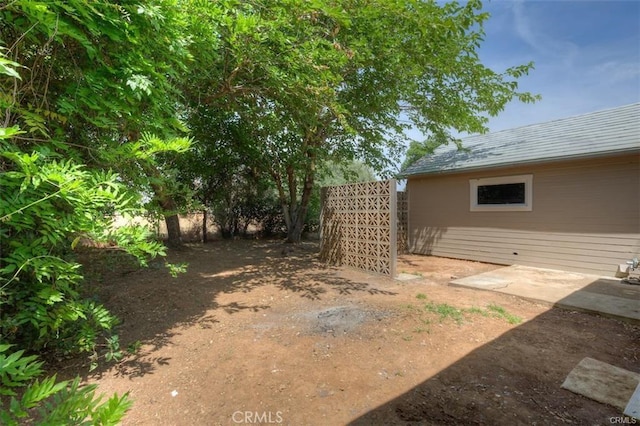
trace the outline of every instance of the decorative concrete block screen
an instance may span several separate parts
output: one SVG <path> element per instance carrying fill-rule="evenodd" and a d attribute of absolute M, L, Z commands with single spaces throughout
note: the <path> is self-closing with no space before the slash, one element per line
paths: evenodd
<path fill-rule="evenodd" d="M 321 239 L 321 259 L 333 265 L 344 265 L 386 275 L 395 276 L 397 252 L 397 213 L 396 180 L 389 180 L 380 182 L 368 182 L 322 188 Z"/>

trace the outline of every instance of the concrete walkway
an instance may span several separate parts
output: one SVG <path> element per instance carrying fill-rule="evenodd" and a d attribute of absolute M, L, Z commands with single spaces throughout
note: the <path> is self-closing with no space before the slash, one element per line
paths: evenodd
<path fill-rule="evenodd" d="M 636 323 L 640 323 L 640 285 L 626 284 L 617 279 L 562 271 L 514 265 L 477 275 L 451 281 L 450 285 L 460 286 L 495 291 L 574 310 L 597 312 L 603 315 L 625 320 Z"/>

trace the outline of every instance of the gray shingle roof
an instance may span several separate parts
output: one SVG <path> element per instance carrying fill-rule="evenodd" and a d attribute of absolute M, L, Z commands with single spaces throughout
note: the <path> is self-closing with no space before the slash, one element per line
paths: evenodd
<path fill-rule="evenodd" d="M 606 156 L 621 153 L 640 153 L 640 102 L 602 111 L 481 135 L 474 135 L 462 139 L 462 146 L 468 150 L 458 150 L 455 144 L 441 146 L 432 154 L 424 157 L 408 167 L 402 177 L 427 174 L 459 172 L 514 165 L 538 163 L 572 159 Z"/>

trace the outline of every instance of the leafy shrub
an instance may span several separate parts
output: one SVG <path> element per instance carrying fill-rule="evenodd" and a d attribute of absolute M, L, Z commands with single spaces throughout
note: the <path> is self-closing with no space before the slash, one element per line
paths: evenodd
<path fill-rule="evenodd" d="M 121 397 L 115 395 L 103 402 L 103 395 L 95 397 L 96 385 L 79 386 L 80 379 L 58 382 L 55 376 L 37 379 L 42 373 L 42 362 L 38 361 L 36 356 L 24 356 L 24 351 L 9 352 L 11 345 L 0 345 L 0 423 L 8 426 L 34 422 L 45 425 L 76 425 L 89 423 L 96 425 L 113 425 L 118 423 L 132 404 L 126 393 Z"/>
<path fill-rule="evenodd" d="M 106 349 L 105 359 L 113 358 L 119 351 L 117 338 L 110 333 L 118 320 L 96 301 L 84 298 L 81 266 L 75 259 L 74 249 L 82 241 L 94 241 L 128 253 L 144 265 L 147 258 L 164 254 L 164 247 L 150 238 L 150 230 L 140 226 L 114 227 L 115 214 L 136 216 L 142 212 L 140 194 L 153 188 L 163 188 L 157 157 L 166 152 L 184 152 L 190 145 L 189 139 L 172 137 L 165 140 L 143 132 L 138 123 L 150 128 L 175 128 L 166 124 L 175 122 L 174 107 L 159 108 L 169 104 L 163 95 L 170 88 L 165 71 L 159 71 L 160 62 L 148 66 L 158 97 L 141 102 L 140 91 L 148 92 L 144 79 L 136 73 L 125 72 L 128 79 L 114 78 L 113 72 L 124 71 L 123 65 L 149 64 L 146 48 L 131 54 L 122 44 L 132 29 L 155 32 L 155 18 L 144 8 L 130 7 L 139 12 L 123 19 L 129 9 L 112 3 L 14 1 L 2 6 L 1 43 L 11 47 L 0 46 L 0 107 L 4 115 L 0 134 L 0 341 L 28 351 L 47 351 L 62 355 L 88 351 L 94 360 Z M 152 126 L 142 112 L 159 101 L 157 127 Z M 164 58 L 171 61 L 180 57 L 175 51 Z M 125 80 L 129 89 L 124 92 L 118 90 Z M 121 174 L 114 173 L 109 167 L 117 167 Z M 145 47 L 134 41 L 129 46 Z"/>
<path fill-rule="evenodd" d="M 4 159 L 0 182 L 3 192 L 0 202 L 0 332 L 4 342 L 17 344 L 20 348 L 30 350 L 52 350 L 61 354 L 77 352 L 97 352 L 101 336 L 107 337 L 117 321 L 101 304 L 82 298 L 80 287 L 82 283 L 81 265 L 74 260 L 73 251 L 81 239 L 109 242 L 116 248 L 127 251 L 144 263 L 146 257 L 164 253 L 164 247 L 149 239 L 149 231 L 139 227 L 113 228 L 113 212 L 131 212 L 135 210 L 135 199 L 119 181 L 115 173 L 88 170 L 70 160 L 61 160 L 42 152 L 25 153 L 8 143 L 0 140 L 0 158 Z M 109 340 L 104 340 L 105 346 L 109 347 Z"/>
<path fill-rule="evenodd" d="M 234 236 L 246 236 L 251 225 L 255 226 L 263 237 L 277 236 L 286 232 L 282 209 L 275 196 L 269 188 L 258 188 L 257 182 L 253 185 L 249 182 L 246 186 L 234 185 L 231 189 L 227 188 L 227 193 L 212 203 L 213 219 L 220 229 L 223 238 L 230 238 Z"/>
<path fill-rule="evenodd" d="M 0 33 L 0 51 L 0 109 L 4 112 L 0 130 L 0 403 L 0 425 L 35 421 L 41 424 L 115 424 L 131 404 L 126 397 L 115 396 L 102 404 L 94 398 L 95 386 L 79 387 L 79 381 L 56 383 L 55 377 L 34 381 L 42 364 L 24 353 L 48 351 L 61 355 L 89 351 L 94 362 L 101 356 L 108 360 L 119 355 L 118 337 L 110 333 L 118 320 L 102 305 L 84 297 L 81 265 L 75 260 L 75 247 L 82 241 L 94 241 L 131 254 L 143 265 L 148 257 L 164 254 L 164 246 L 151 241 L 149 230 L 139 226 L 113 227 L 114 214 L 140 213 L 138 198 L 126 185 L 133 185 L 139 194 L 152 188 L 164 189 L 156 157 L 162 152 L 187 150 L 188 140 L 175 137 L 171 144 L 141 132 L 147 128 L 172 137 L 183 128 L 175 116 L 175 104 L 166 98 L 175 92 L 171 80 L 188 54 L 178 33 L 181 26 L 167 1 L 162 9 L 119 2 L 91 2 L 71 0 L 61 2 L 20 0 L 1 3 Z M 153 39 L 161 22 L 168 37 Z M 171 270 L 175 273 L 184 268 L 179 265 Z M 121 174 L 110 171 L 114 166 Z M 14 345 L 18 350 L 7 352 Z"/>

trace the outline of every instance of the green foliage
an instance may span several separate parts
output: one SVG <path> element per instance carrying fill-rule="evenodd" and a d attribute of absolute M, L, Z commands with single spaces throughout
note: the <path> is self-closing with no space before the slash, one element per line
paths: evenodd
<path fill-rule="evenodd" d="M 138 212 L 137 196 L 131 194 L 114 173 L 89 170 L 69 160 L 62 160 L 35 152 L 25 153 L 7 142 L 0 142 L 0 157 L 5 160 L 5 170 L 0 175 L 0 185 L 5 195 L 0 201 L 0 331 L 6 342 L 19 343 L 21 347 L 33 350 L 54 349 L 64 354 L 75 351 L 96 352 L 99 338 L 113 328 L 117 321 L 105 308 L 91 300 L 84 300 L 81 291 L 82 278 L 80 265 L 73 260 L 73 250 L 81 239 L 108 243 L 135 256 L 144 264 L 146 257 L 164 254 L 164 247 L 149 240 L 150 231 L 140 227 L 113 227 L 114 212 Z"/>
<path fill-rule="evenodd" d="M 173 264 L 166 262 L 165 265 L 170 274 L 173 278 L 176 278 L 179 274 L 184 273 L 186 272 L 188 264 L 184 262 L 176 264 Z"/>
<path fill-rule="evenodd" d="M 56 116 L 80 125 L 73 130 L 74 142 L 87 146 L 87 142 L 106 141 L 118 136 L 112 130 L 118 127 L 126 132 L 135 131 L 142 128 L 165 131 L 168 124 L 175 120 L 174 105 L 167 100 L 167 95 L 178 95 L 172 83 L 190 59 L 179 21 L 179 14 L 172 1 L 150 1 L 144 9 L 135 2 L 88 2 L 81 0 L 54 1 L 18 0 L 6 3 L 0 10 L 0 40 L 11 49 L 6 52 L 12 56 L 13 70 L 20 64 L 19 75 L 27 76 L 5 93 L 13 93 L 13 98 L 21 101 L 13 107 L 11 119 L 32 134 L 40 130 L 47 135 L 56 136 L 56 130 L 62 130 Z M 42 124 L 34 127 L 26 125 L 29 116 Z"/>
<path fill-rule="evenodd" d="M 178 184 L 188 187 L 202 207 L 213 214 L 213 219 L 220 229 L 223 237 L 229 238 L 235 235 L 244 235 L 251 224 L 261 229 L 264 235 L 277 234 L 283 226 L 282 213 L 273 184 L 265 175 L 258 172 L 251 158 L 251 142 L 245 128 L 241 127 L 233 115 L 224 111 L 214 110 L 200 106 L 198 114 L 190 117 L 189 125 L 193 127 L 192 135 L 194 139 L 189 152 L 176 162 Z"/>
<path fill-rule="evenodd" d="M 309 211 L 314 185 L 321 165 L 329 160 L 344 164 L 358 158 L 383 176 L 391 175 L 406 142 L 406 130 L 414 128 L 439 140 L 448 139 L 451 129 L 461 132 L 483 132 L 488 116 L 497 115 L 507 102 L 515 98 L 525 102 L 535 101 L 536 96 L 518 91 L 517 80 L 532 69 L 531 64 L 510 68 L 501 73 L 490 70 L 480 62 L 477 52 L 483 37 L 482 24 L 488 18 L 479 1 L 444 4 L 414 0 L 357 2 L 343 1 L 292 2 L 287 0 L 236 2 L 228 0 L 208 9 L 195 2 L 187 2 L 194 12 L 186 25 L 195 36 L 192 46 L 215 45 L 215 53 L 208 53 L 192 71 L 193 90 L 186 93 L 190 108 L 188 115 L 197 117 L 189 123 L 194 129 L 211 127 L 198 118 L 203 109 L 218 123 L 211 111 L 225 111 L 242 131 L 246 155 L 244 163 L 273 180 L 292 242 L 298 239 Z M 217 139 L 208 139 L 206 131 L 197 131 L 196 140 L 214 145 Z"/>
<path fill-rule="evenodd" d="M 523 320 L 519 317 L 508 313 L 504 308 L 492 303 L 488 305 L 486 309 L 477 307 L 463 308 L 457 308 L 446 303 L 437 303 L 432 301 L 428 301 L 426 295 L 419 292 L 416 296 L 417 299 L 426 301 L 418 311 L 413 305 L 406 306 L 411 310 L 418 313 L 423 312 L 437 315 L 440 322 L 448 319 L 453 320 L 456 324 L 461 325 L 469 316 L 478 315 L 485 317 L 503 318 L 510 324 L 519 324 Z M 422 323 L 426 325 L 430 324 L 430 320 L 421 317 Z"/>
<path fill-rule="evenodd" d="M 22 67 L 21 65 L 4 57 L 4 52 L 6 49 L 0 45 L 0 54 L 3 56 L 0 56 L 0 74 L 4 74 L 17 79 L 20 80 L 21 78 L 16 68 Z"/>
<path fill-rule="evenodd" d="M 36 362 L 37 356 L 23 356 L 24 352 L 23 350 L 4 355 L 12 345 L 0 344 L 0 383 L 2 387 L 0 389 L 0 395 L 16 396 L 15 389 L 19 387 L 24 386 L 34 377 L 38 375 L 42 372 L 41 367 L 43 362 Z"/>
<path fill-rule="evenodd" d="M 137 2 L 67 0 L 63 1 L 15 0 L 0 5 L 0 109 L 3 115 L 0 124 L 0 284 L 0 373 L 3 394 L 0 424 L 35 422 L 42 424 L 116 424 L 130 405 L 126 395 L 102 402 L 94 398 L 95 386 L 79 388 L 79 381 L 56 383 L 54 377 L 34 381 L 42 365 L 32 357 L 24 357 L 25 350 L 53 353 L 59 356 L 80 352 L 90 353 L 93 368 L 101 357 L 108 361 L 122 357 L 118 337 L 112 333 L 117 320 L 105 307 L 85 294 L 81 265 L 76 260 L 75 252 L 86 242 L 100 243 L 112 250 L 126 251 L 144 265 L 147 258 L 165 254 L 164 246 L 152 241 L 149 230 L 138 226 L 114 227 L 114 218 L 119 215 L 142 215 L 142 197 L 151 193 L 162 200 L 163 207 L 171 205 L 172 154 L 186 151 L 191 141 L 180 137 L 185 128 L 179 118 L 178 81 L 191 57 L 176 1 L 152 0 L 141 5 Z M 19 350 L 5 356 L 9 346 L 3 343 L 15 344 Z M 183 270 L 185 265 L 176 265 L 171 272 Z"/>
<path fill-rule="evenodd" d="M 132 403 L 126 394 L 121 397 L 115 395 L 103 402 L 103 396 L 95 397 L 96 385 L 79 387 L 80 380 L 56 382 L 56 376 L 38 379 L 42 372 L 42 362 L 37 360 L 37 356 L 25 356 L 22 350 L 10 352 L 11 345 L 0 344 L 0 422 L 8 426 L 35 422 L 42 425 L 78 425 L 82 424 L 109 425 L 118 424 Z"/>
<path fill-rule="evenodd" d="M 266 190 L 261 193 L 255 190 L 255 187 L 247 186 L 240 188 L 234 185 L 237 181 L 224 188 L 229 192 L 227 197 L 221 198 L 212 203 L 212 210 L 215 222 L 219 227 L 223 238 L 230 238 L 234 236 L 247 236 L 251 225 L 255 226 L 259 231 L 261 236 L 271 236 L 281 234 L 284 227 L 281 209 L 272 191 Z"/>
<path fill-rule="evenodd" d="M 405 159 L 400 167 L 400 171 L 401 173 L 407 169 L 411 165 L 425 156 L 433 153 L 435 149 L 442 145 L 445 145 L 451 142 L 457 143 L 459 150 L 464 148 L 460 145 L 460 141 L 451 139 L 445 136 L 435 137 L 437 136 L 432 136 L 423 141 L 412 140 L 410 143 L 405 155 Z"/>
<path fill-rule="evenodd" d="M 446 303 L 438 304 L 432 302 L 428 302 L 424 304 L 424 309 L 428 312 L 434 313 L 438 314 L 440 321 L 450 318 L 458 324 L 460 324 L 464 321 L 463 310 L 454 307 Z"/>
<path fill-rule="evenodd" d="M 188 36 L 184 31 L 182 13 L 176 2 L 169 0 L 149 0 L 142 5 L 134 1 L 113 1 L 87 2 L 83 0 L 54 1 L 14 0 L 0 6 L 0 40 L 7 47 L 3 51 L 2 69 L 8 78 L 0 79 L 0 107 L 3 111 L 4 121 L 0 127 L 19 126 L 25 133 L 13 137 L 26 152 L 43 150 L 94 168 L 118 171 L 121 181 L 140 192 L 155 194 L 160 211 L 175 214 L 175 202 L 171 198 L 180 192 L 171 186 L 171 158 L 147 146 L 138 151 L 136 145 L 145 145 L 145 133 L 157 134 L 162 141 L 178 141 L 186 129 L 180 119 L 181 109 L 179 83 L 192 57 L 188 49 Z"/>
<path fill-rule="evenodd" d="M 3 341 L 17 344 L 22 349 L 51 351 L 61 355 L 77 352 L 89 352 L 94 360 L 117 358 L 119 353 L 117 337 L 110 334 L 117 321 L 99 302 L 85 298 L 81 265 L 76 262 L 74 251 L 86 241 L 102 243 L 112 249 L 126 251 L 145 264 L 147 258 L 164 254 L 164 247 L 152 241 L 149 229 L 137 226 L 114 227 L 116 215 L 142 215 L 141 193 L 158 192 L 165 200 L 171 196 L 167 189 L 165 174 L 170 176 L 171 166 L 162 156 L 187 151 L 190 140 L 173 135 L 182 129 L 176 113 L 174 80 L 190 57 L 186 49 L 175 3 L 161 1 L 148 3 L 144 8 L 129 2 L 106 2 L 16 0 L 0 6 L 0 39 L 7 47 L 0 47 L 0 104 L 4 120 L 0 127 L 0 330 Z M 154 136 L 144 130 L 161 133 L 163 138 Z M 162 24 L 163 36 L 156 36 Z"/>
<path fill-rule="evenodd" d="M 334 161 L 329 161 L 319 165 L 317 175 L 317 186 L 322 187 L 340 185 L 357 182 L 364 182 L 377 180 L 374 171 L 368 166 L 362 162 L 357 160 L 346 161 L 341 163 Z"/>

